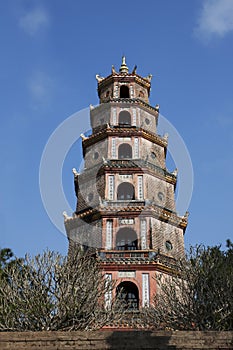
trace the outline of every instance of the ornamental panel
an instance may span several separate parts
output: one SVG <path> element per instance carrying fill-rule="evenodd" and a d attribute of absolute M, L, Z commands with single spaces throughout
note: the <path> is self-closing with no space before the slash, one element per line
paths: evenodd
<path fill-rule="evenodd" d="M 112 158 L 116 158 L 116 139 L 114 138 L 112 138 L 112 142 L 111 155 Z"/>
<path fill-rule="evenodd" d="M 134 138 L 134 158 L 139 158 L 139 140 L 136 136 L 136 138 Z"/>
<path fill-rule="evenodd" d="M 136 110 L 134 107 L 132 110 L 133 119 L 132 117 L 132 125 L 135 126 L 136 126 Z"/>
<path fill-rule="evenodd" d="M 113 125 L 117 125 L 117 112 L 116 108 L 113 108 L 112 113 L 112 121 Z"/>
<path fill-rule="evenodd" d="M 147 234 L 147 224 L 146 219 L 141 219 L 140 223 L 141 229 L 141 236 L 140 234 L 141 242 L 141 249 L 147 249 L 147 242 L 146 238 Z"/>
<path fill-rule="evenodd" d="M 147 273 L 143 273 L 142 276 L 142 307 L 146 307 L 149 306 L 150 299 L 149 296 L 149 274 Z"/>
<path fill-rule="evenodd" d="M 112 220 L 107 220 L 106 227 L 106 249 L 108 250 L 112 249 L 112 232 L 113 224 Z"/>
<path fill-rule="evenodd" d="M 139 175 L 141 176 L 138 176 L 138 198 L 139 200 L 143 200 L 143 195 L 144 197 L 143 192 L 143 176 Z"/>
<path fill-rule="evenodd" d="M 108 178 L 108 198 L 109 200 L 113 200 L 114 198 L 114 175 L 109 175 Z"/>

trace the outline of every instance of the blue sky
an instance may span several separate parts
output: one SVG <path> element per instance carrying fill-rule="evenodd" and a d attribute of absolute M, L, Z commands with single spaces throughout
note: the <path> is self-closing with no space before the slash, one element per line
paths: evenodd
<path fill-rule="evenodd" d="M 233 0 L 175 0 L 117 1 L 55 1 L 11 0 L 0 2 L 0 48 L 1 114 L 0 143 L 1 161 L 0 184 L 0 247 L 11 247 L 19 257 L 26 253 L 35 254 L 47 248 L 63 253 L 67 253 L 67 239 L 51 223 L 42 204 L 39 186 L 39 164 L 44 147 L 51 134 L 62 121 L 77 111 L 98 103 L 95 74 L 109 75 L 112 63 L 119 69 L 122 54 L 126 55 L 128 65 L 131 70 L 136 63 L 140 75 L 153 74 L 150 104 L 159 103 L 161 112 L 176 128 L 183 138 L 191 156 L 194 172 L 194 189 L 189 209 L 190 215 L 185 237 L 185 245 L 200 243 L 211 245 L 225 242 L 227 238 L 233 239 L 233 221 L 232 208 L 233 188 L 232 184 L 233 172 L 232 152 L 233 146 Z M 72 167 L 78 167 L 80 154 L 78 142 L 65 161 L 63 171 L 64 189 L 71 206 L 75 210 Z"/>

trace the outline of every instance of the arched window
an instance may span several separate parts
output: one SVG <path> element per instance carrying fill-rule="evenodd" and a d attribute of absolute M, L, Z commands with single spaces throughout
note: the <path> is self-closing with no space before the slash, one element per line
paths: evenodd
<path fill-rule="evenodd" d="M 120 112 L 119 115 L 119 124 L 130 125 L 131 125 L 131 116 L 129 112 L 124 110 Z"/>
<path fill-rule="evenodd" d="M 120 98 L 129 98 L 129 87 L 125 85 L 122 85 L 120 88 Z"/>
<path fill-rule="evenodd" d="M 137 310 L 139 307 L 139 294 L 137 286 L 132 282 L 128 281 L 123 281 L 125 282 L 121 282 L 117 287 L 116 292 L 120 299 L 126 303 L 126 308 L 132 310 Z"/>
<path fill-rule="evenodd" d="M 123 182 L 118 186 L 117 195 L 117 199 L 120 200 L 134 200 L 135 198 L 135 193 L 134 186 L 131 184 L 127 182 Z"/>
<path fill-rule="evenodd" d="M 131 160 L 132 156 L 132 147 L 128 144 L 124 143 L 120 145 L 118 149 L 118 158 L 121 159 L 130 158 Z"/>
<path fill-rule="evenodd" d="M 116 249 L 119 250 L 137 250 L 138 246 L 137 234 L 136 233 L 133 229 L 129 228 L 122 228 L 117 232 L 116 241 Z"/>

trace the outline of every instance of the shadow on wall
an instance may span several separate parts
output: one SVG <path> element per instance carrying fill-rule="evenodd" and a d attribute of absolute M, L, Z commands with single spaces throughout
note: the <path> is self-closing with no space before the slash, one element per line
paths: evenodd
<path fill-rule="evenodd" d="M 171 337 L 171 332 L 167 331 L 168 332 L 158 332 L 154 333 L 150 331 L 128 331 L 121 330 L 117 331 L 109 332 L 110 334 L 108 337 L 106 331 L 106 344 L 109 346 L 108 349 L 123 350 L 135 350 L 139 349 L 141 350 L 145 349 L 162 350 L 175 350 L 177 346 L 169 345 Z"/>

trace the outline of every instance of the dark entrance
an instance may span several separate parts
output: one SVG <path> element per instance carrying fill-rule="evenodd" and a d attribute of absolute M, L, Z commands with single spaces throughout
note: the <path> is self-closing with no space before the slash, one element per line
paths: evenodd
<path fill-rule="evenodd" d="M 125 302 L 126 304 L 127 309 L 133 310 L 137 310 L 139 307 L 139 294 L 137 286 L 132 282 L 128 281 L 124 281 L 126 282 L 121 282 L 118 286 L 116 291 L 121 300 Z"/>

